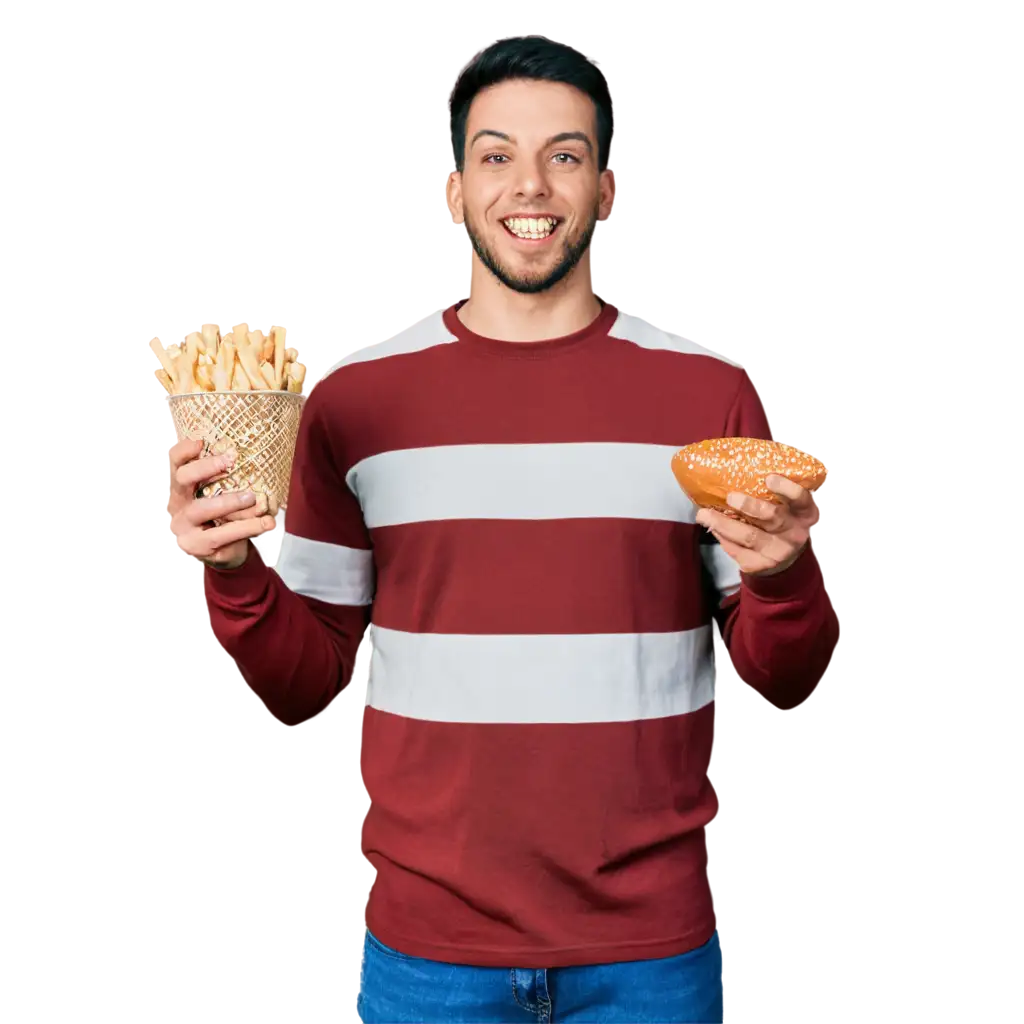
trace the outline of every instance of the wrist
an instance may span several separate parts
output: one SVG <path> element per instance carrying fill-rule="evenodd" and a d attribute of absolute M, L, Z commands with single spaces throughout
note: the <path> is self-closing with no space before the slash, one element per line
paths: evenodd
<path fill-rule="evenodd" d="M 212 559 L 200 558 L 204 565 L 213 570 L 223 572 L 234 572 L 242 568 L 248 560 L 250 545 L 248 540 L 241 556 L 232 561 L 228 562 L 219 562 Z"/>
<path fill-rule="evenodd" d="M 820 570 L 813 547 L 813 543 L 810 539 L 794 561 L 783 570 L 776 569 L 773 573 L 741 574 L 741 582 L 744 588 L 760 599 L 769 600 L 789 600 L 820 582 L 821 576 Z"/>
<path fill-rule="evenodd" d="M 808 545 L 806 540 L 803 545 L 787 559 L 773 567 L 748 574 L 749 575 L 759 577 L 768 577 L 776 575 L 786 571 L 796 563 L 806 550 Z"/>

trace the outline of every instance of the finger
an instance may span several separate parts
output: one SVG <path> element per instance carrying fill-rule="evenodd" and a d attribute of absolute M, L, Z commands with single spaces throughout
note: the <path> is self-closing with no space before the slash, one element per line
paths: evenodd
<path fill-rule="evenodd" d="M 733 543 L 727 538 L 720 536 L 713 529 L 711 533 L 715 536 L 723 550 L 737 563 L 741 571 L 751 573 L 760 572 L 777 564 L 761 553 Z"/>
<path fill-rule="evenodd" d="M 813 501 L 809 491 L 792 481 L 776 474 L 771 474 L 766 477 L 765 483 L 768 488 L 783 498 L 796 510 L 803 510 L 813 506 Z"/>
<path fill-rule="evenodd" d="M 200 439 L 195 440 L 185 439 L 176 443 L 169 451 L 170 465 L 172 480 L 176 470 L 185 463 L 194 459 L 202 452 L 204 442 Z"/>
<path fill-rule="evenodd" d="M 758 525 L 764 530 L 771 533 L 781 532 L 786 529 L 789 524 L 788 506 L 760 499 L 748 494 L 737 492 L 731 492 L 727 497 L 727 503 L 733 508 L 751 518 L 758 520 Z"/>
<path fill-rule="evenodd" d="M 255 495 L 251 492 L 231 492 L 213 497 L 191 500 L 172 520 L 171 530 L 177 535 L 182 535 L 215 520 L 224 519 L 230 514 L 259 506 Z"/>
<path fill-rule="evenodd" d="M 244 539 L 255 537 L 274 528 L 275 520 L 268 516 L 227 523 L 223 525 L 205 529 L 197 527 L 178 536 L 178 545 L 189 554 L 199 558 L 208 558 L 214 555 L 219 549 Z"/>
<path fill-rule="evenodd" d="M 733 519 L 712 509 L 703 509 L 699 515 L 698 520 L 718 536 L 728 539 L 732 544 L 751 550 L 759 550 L 764 547 L 770 538 L 769 534 L 757 526 Z"/>
<path fill-rule="evenodd" d="M 758 550 L 753 550 L 734 543 L 727 538 L 721 536 L 712 529 L 712 535 L 716 537 L 720 545 L 737 563 L 742 571 L 753 574 L 776 569 L 784 563 L 791 563 L 804 545 L 788 542 L 774 536 L 769 536 L 769 544 Z"/>
<path fill-rule="evenodd" d="M 255 502 L 249 506 L 228 514 L 217 517 L 219 521 L 235 521 L 252 518 L 267 514 L 272 516 L 276 515 L 277 509 L 270 502 L 265 494 L 257 493 Z"/>
<path fill-rule="evenodd" d="M 222 478 L 228 474 L 235 464 L 233 453 L 225 453 L 224 455 L 200 457 L 184 464 L 175 471 L 173 478 L 175 486 L 180 490 L 188 492 L 193 492 L 198 484 L 212 481 Z"/>

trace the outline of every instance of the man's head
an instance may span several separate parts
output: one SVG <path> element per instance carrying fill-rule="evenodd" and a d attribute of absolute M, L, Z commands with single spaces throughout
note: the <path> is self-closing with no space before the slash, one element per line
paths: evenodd
<path fill-rule="evenodd" d="M 477 55 L 461 72 L 450 98 L 452 144 L 457 170 L 449 177 L 448 204 L 456 221 L 463 221 L 479 259 L 503 284 L 521 293 L 544 292 L 566 277 L 586 254 L 597 222 L 609 216 L 614 195 L 614 177 L 607 167 L 613 128 L 612 104 L 604 76 L 598 68 L 577 51 L 539 36 L 500 40 Z"/>

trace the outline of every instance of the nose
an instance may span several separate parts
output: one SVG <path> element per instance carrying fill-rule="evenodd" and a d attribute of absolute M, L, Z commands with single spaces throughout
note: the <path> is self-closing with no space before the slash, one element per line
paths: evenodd
<path fill-rule="evenodd" d="M 532 159 L 522 159 L 516 162 L 517 176 L 515 183 L 515 193 L 518 198 L 529 199 L 546 197 L 549 193 L 549 184 L 547 180 L 546 168 L 541 159 L 536 158 Z"/>

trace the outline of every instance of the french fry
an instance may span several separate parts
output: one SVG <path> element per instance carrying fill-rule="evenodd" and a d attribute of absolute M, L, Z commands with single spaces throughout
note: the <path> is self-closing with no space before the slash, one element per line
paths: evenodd
<path fill-rule="evenodd" d="M 209 364 L 203 363 L 198 366 L 196 373 L 196 380 L 200 388 L 205 391 L 210 391 L 214 389 L 214 384 Z"/>
<path fill-rule="evenodd" d="M 151 357 L 150 377 L 154 384 L 159 384 L 162 388 L 164 385 L 164 378 L 167 377 L 167 371 L 161 366 L 156 352 L 151 352 Z"/>
<path fill-rule="evenodd" d="M 189 328 L 185 333 L 185 349 L 190 345 L 193 346 L 200 355 L 206 355 L 209 350 L 202 333 L 195 328 Z"/>
<path fill-rule="evenodd" d="M 234 343 L 231 339 L 232 335 L 229 334 L 221 344 L 218 354 L 218 362 L 230 381 L 233 375 L 236 358 L 236 353 Z"/>
<path fill-rule="evenodd" d="M 267 385 L 260 372 L 257 358 L 249 344 L 247 339 L 240 338 L 236 329 L 236 349 L 239 362 L 253 390 L 268 390 Z"/>
<path fill-rule="evenodd" d="M 273 335 L 269 335 L 264 338 L 261 353 L 261 362 L 272 361 L 274 357 L 275 345 Z"/>
<path fill-rule="evenodd" d="M 287 391 L 294 393 L 301 393 L 305 375 L 306 369 L 304 365 L 297 362 L 290 363 L 290 372 Z"/>
<path fill-rule="evenodd" d="M 200 364 L 200 346 L 203 344 L 200 332 L 192 332 L 185 338 L 185 352 L 190 364 L 190 369 L 194 391 L 204 390 L 199 382 L 197 375 Z"/>
<path fill-rule="evenodd" d="M 298 350 L 286 347 L 286 329 L 275 325 L 266 336 L 261 330 L 248 331 L 248 324 L 242 323 L 222 337 L 217 324 L 204 324 L 201 331 L 190 332 L 181 343 L 165 347 L 154 337 L 149 344 L 162 368 L 153 372 L 168 394 L 177 395 L 216 391 L 284 391 L 301 394 L 307 367 L 298 362 Z"/>
<path fill-rule="evenodd" d="M 161 344 L 158 337 L 154 337 L 149 344 L 159 360 L 164 371 L 169 375 L 173 375 L 174 367 L 167 353 Z"/>
<path fill-rule="evenodd" d="M 276 379 L 273 367 L 269 362 L 261 362 L 259 367 L 263 379 L 270 390 L 276 390 Z"/>
<path fill-rule="evenodd" d="M 240 362 L 236 361 L 233 368 L 233 374 L 231 380 L 231 390 L 240 391 L 248 391 L 252 389 Z"/>
<path fill-rule="evenodd" d="M 220 340 L 219 327 L 215 324 L 202 324 L 201 334 L 206 344 L 206 352 L 215 359 L 219 350 Z"/>
<path fill-rule="evenodd" d="M 154 350 L 157 357 L 157 364 L 164 373 L 174 381 L 174 358 L 173 360 L 165 347 L 161 346 Z"/>
<path fill-rule="evenodd" d="M 167 371 L 160 365 L 160 359 L 157 358 L 157 349 L 150 347 L 150 374 L 153 379 L 153 384 L 162 384 L 160 377 L 161 373 L 167 375 Z"/>
<path fill-rule="evenodd" d="M 235 353 L 233 342 L 229 340 L 223 340 L 219 347 L 213 373 L 215 390 L 226 391 L 232 390 L 232 380 L 234 371 Z"/>
<path fill-rule="evenodd" d="M 281 390 L 283 386 L 283 380 L 285 357 L 285 340 L 286 332 L 285 328 L 273 326 L 269 332 L 274 344 L 274 353 L 273 357 L 275 377 L 275 390 Z"/>
<path fill-rule="evenodd" d="M 196 365 L 199 353 L 202 351 L 199 346 L 202 342 L 202 338 L 200 332 L 192 332 L 185 338 L 187 356 L 193 367 Z"/>
<path fill-rule="evenodd" d="M 198 390 L 194 376 L 192 363 L 189 359 L 187 352 L 180 352 L 174 361 L 176 367 L 175 390 L 177 394 L 185 394 L 192 393 Z"/>

